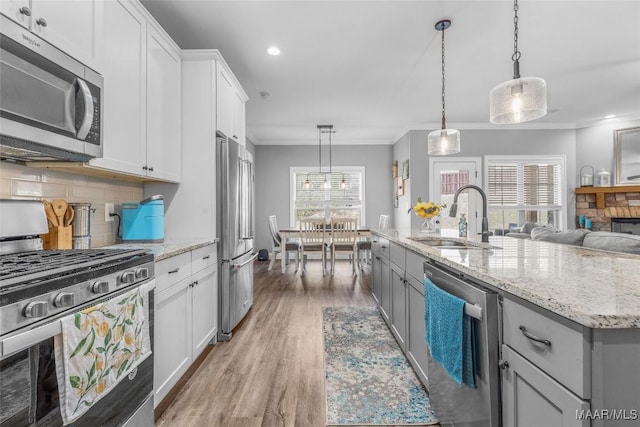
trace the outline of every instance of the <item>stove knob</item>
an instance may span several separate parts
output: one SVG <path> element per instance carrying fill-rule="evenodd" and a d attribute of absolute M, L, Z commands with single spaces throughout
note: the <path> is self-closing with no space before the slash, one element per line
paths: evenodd
<path fill-rule="evenodd" d="M 120 278 L 121 283 L 126 284 L 134 283 L 136 276 L 134 272 L 133 271 L 129 271 L 123 273 Z"/>
<path fill-rule="evenodd" d="M 109 290 L 109 282 L 105 281 L 97 281 L 93 283 L 91 287 L 91 291 L 98 294 L 103 293 L 107 293 Z"/>
<path fill-rule="evenodd" d="M 59 308 L 64 307 L 69 307 L 74 305 L 75 301 L 75 295 L 72 293 L 60 293 L 55 297 L 54 301 L 54 305 Z"/>
<path fill-rule="evenodd" d="M 149 274 L 149 272 L 148 268 L 143 268 L 145 267 L 136 269 L 135 274 L 136 278 L 140 278 L 144 279 L 148 278 Z"/>
<path fill-rule="evenodd" d="M 36 301 L 28 303 L 24 310 L 24 315 L 31 318 L 42 317 L 46 316 L 48 313 L 48 303 L 44 301 Z"/>

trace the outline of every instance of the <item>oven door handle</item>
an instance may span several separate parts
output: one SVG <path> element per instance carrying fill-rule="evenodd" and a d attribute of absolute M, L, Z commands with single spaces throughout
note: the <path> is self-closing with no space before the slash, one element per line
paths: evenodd
<path fill-rule="evenodd" d="M 2 340 L 1 350 L 1 355 L 4 356 L 19 351 L 24 350 L 42 341 L 58 335 L 62 332 L 62 327 L 60 319 L 53 322 L 48 323 L 25 332 L 12 336 Z"/>

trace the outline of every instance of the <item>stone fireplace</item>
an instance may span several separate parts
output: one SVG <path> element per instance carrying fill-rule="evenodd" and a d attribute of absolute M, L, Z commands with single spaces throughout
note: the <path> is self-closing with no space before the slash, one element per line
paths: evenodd
<path fill-rule="evenodd" d="M 640 222 L 640 186 L 616 186 L 614 187 L 584 187 L 576 188 L 576 211 L 575 226 L 579 228 L 577 216 L 582 215 L 592 220 L 592 231 L 612 231 L 612 218 L 616 219 L 621 218 L 621 221 L 613 221 L 619 223 L 630 223 L 632 218 Z M 625 226 L 623 232 L 631 231 Z"/>

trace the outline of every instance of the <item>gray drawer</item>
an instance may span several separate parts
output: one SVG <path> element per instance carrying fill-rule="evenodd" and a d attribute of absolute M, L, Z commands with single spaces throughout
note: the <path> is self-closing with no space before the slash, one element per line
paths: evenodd
<path fill-rule="evenodd" d="M 527 359 L 561 383 L 580 397 L 590 399 L 591 381 L 590 371 L 591 367 L 591 356 L 588 329 L 578 324 L 551 313 L 544 313 L 525 306 L 505 297 L 503 309 L 504 343 L 510 346 Z M 549 341 L 551 345 L 545 345 L 525 336 L 525 333 Z"/>
<path fill-rule="evenodd" d="M 394 242 L 390 242 L 389 255 L 391 262 L 403 270 L 405 269 L 405 255 L 406 249 L 402 246 L 399 245 Z"/>
<path fill-rule="evenodd" d="M 406 253 L 406 270 L 407 274 L 411 276 L 419 282 L 424 283 L 423 276 L 424 278 L 424 263 L 426 260 L 426 258 L 414 252 L 407 250 Z"/>
<path fill-rule="evenodd" d="M 389 258 L 389 240 L 385 238 L 378 236 L 374 236 L 372 242 L 372 250 L 379 255 L 384 257 Z"/>

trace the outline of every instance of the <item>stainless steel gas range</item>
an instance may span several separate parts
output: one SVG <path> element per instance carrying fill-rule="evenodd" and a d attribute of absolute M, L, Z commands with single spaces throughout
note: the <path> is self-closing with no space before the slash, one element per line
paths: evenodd
<path fill-rule="evenodd" d="M 54 337 L 62 333 L 61 319 L 88 308 L 117 297 L 139 287 L 148 293 L 148 326 L 153 350 L 153 309 L 154 259 L 152 254 L 143 250 L 100 249 L 80 250 L 42 250 L 38 235 L 47 231 L 46 217 L 40 201 L 0 200 L 0 386 L 0 426 L 33 425 L 64 425 L 60 414 L 59 391 L 54 354 Z M 153 357 L 148 357 L 70 426 L 86 426 L 153 425 Z"/>

